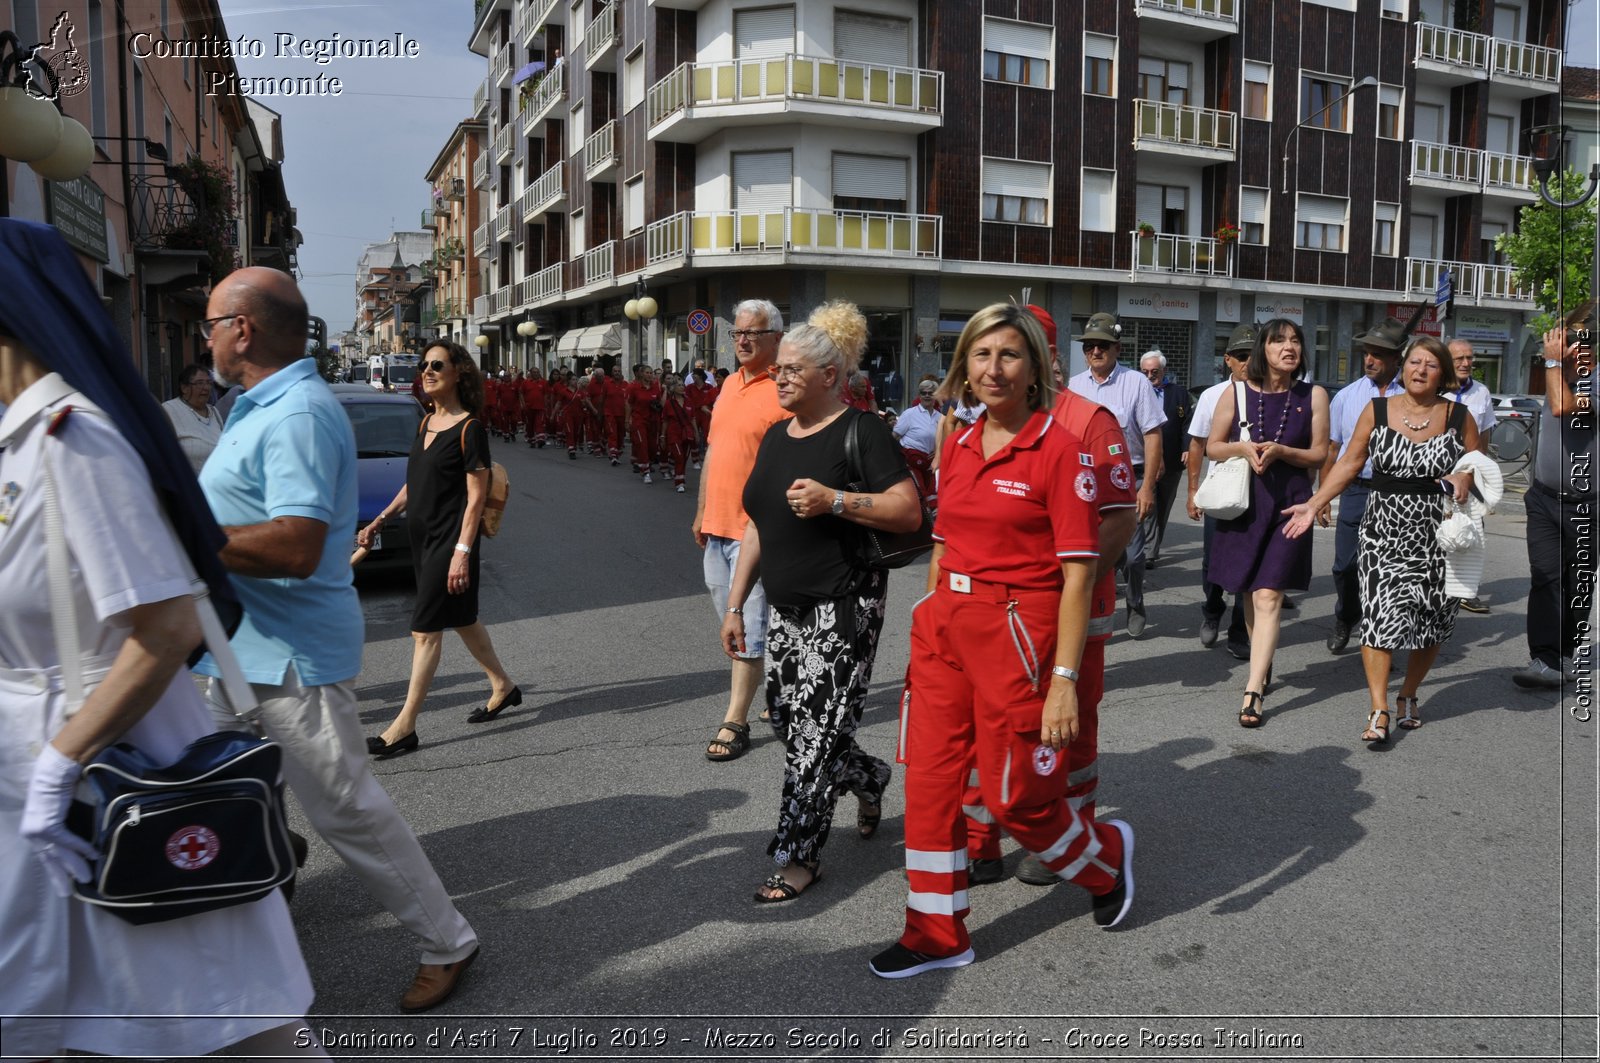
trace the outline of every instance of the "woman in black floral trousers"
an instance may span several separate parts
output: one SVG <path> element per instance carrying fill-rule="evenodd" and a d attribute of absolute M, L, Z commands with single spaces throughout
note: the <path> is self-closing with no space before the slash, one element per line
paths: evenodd
<path fill-rule="evenodd" d="M 863 527 L 895 532 L 912 531 L 922 519 L 917 497 L 898 444 L 880 419 L 849 408 L 840 400 L 841 381 L 858 362 L 866 340 L 866 320 L 852 304 L 830 303 L 813 312 L 808 323 L 785 336 L 773 367 L 780 405 L 795 416 L 774 425 L 763 439 L 742 499 L 751 521 L 742 544 L 722 631 L 723 648 L 732 656 L 744 649 L 743 602 L 759 575 L 770 605 L 765 670 L 769 718 L 787 753 L 777 832 L 767 850 L 779 868 L 754 894 L 757 904 L 792 900 L 820 879 L 819 858 L 831 827 L 835 802 L 842 791 L 854 792 L 860 802 L 857 831 L 864 839 L 875 833 L 892 768 L 859 748 L 854 739 L 885 613 L 886 572 L 855 564 Z M 853 468 L 845 455 L 847 433 L 855 433 L 858 467 Z"/>

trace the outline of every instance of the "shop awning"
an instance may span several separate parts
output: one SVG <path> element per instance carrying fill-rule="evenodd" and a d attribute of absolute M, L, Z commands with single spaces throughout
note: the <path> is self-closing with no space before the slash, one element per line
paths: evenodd
<path fill-rule="evenodd" d="M 573 356 L 594 356 L 621 349 L 622 339 L 617 325 L 614 323 L 570 330 L 561 336 L 557 342 L 555 349 L 558 354 Z"/>

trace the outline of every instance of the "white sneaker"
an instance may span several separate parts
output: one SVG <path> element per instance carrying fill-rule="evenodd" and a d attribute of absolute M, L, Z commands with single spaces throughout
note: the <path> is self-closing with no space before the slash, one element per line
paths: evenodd
<path fill-rule="evenodd" d="M 676 493 L 686 493 L 686 489 L 685 485 L 680 483 L 676 487 Z"/>
<path fill-rule="evenodd" d="M 653 483 L 651 472 L 646 471 L 643 476 L 642 482 L 647 485 Z"/>

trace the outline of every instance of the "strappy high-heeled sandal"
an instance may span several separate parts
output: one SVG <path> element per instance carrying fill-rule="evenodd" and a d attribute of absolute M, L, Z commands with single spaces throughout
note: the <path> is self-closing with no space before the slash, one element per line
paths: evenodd
<path fill-rule="evenodd" d="M 1247 690 L 1245 694 L 1246 703 L 1239 711 L 1239 721 L 1241 726 L 1247 728 L 1255 728 L 1260 726 L 1262 721 L 1262 709 L 1263 695 L 1259 692 Z"/>
<path fill-rule="evenodd" d="M 1366 731 L 1362 736 L 1362 740 L 1371 744 L 1381 744 L 1387 740 L 1389 727 L 1388 721 L 1380 727 L 1376 722 L 1377 718 L 1381 716 L 1388 720 L 1392 717 L 1388 708 L 1372 710 L 1368 718 Z"/>
<path fill-rule="evenodd" d="M 1396 696 L 1396 707 L 1404 712 L 1396 723 L 1398 727 L 1409 730 L 1414 730 L 1421 727 L 1423 723 L 1422 719 L 1416 713 L 1418 698 L 1414 696 Z"/>

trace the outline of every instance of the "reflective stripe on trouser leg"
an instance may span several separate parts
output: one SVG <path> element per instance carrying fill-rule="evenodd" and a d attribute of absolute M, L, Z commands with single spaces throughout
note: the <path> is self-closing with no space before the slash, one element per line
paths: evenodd
<path fill-rule="evenodd" d="M 966 674 L 952 664 L 942 652 L 953 594 L 937 592 L 914 610 L 912 623 L 910 704 L 905 711 L 905 835 L 908 887 L 905 927 L 900 942 L 907 948 L 930 955 L 946 956 L 964 952 L 971 945 L 964 922 L 967 911 L 966 831 L 960 805 L 973 735 L 972 695 Z"/>

